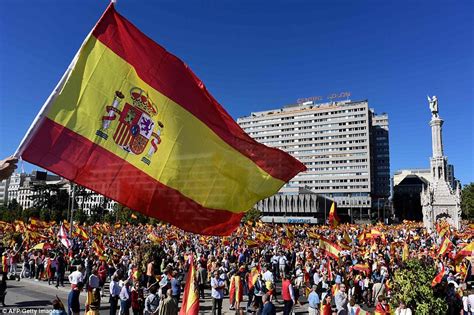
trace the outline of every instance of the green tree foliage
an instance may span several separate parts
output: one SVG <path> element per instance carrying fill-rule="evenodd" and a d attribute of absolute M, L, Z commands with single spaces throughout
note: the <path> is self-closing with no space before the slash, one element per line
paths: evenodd
<path fill-rule="evenodd" d="M 75 209 L 73 216 L 73 220 L 82 224 L 87 221 L 89 217 L 85 211 L 81 208 L 80 208 L 76 210 Z"/>
<path fill-rule="evenodd" d="M 248 211 L 247 211 L 241 221 L 245 223 L 250 222 L 254 223 L 259 220 L 261 216 L 261 212 L 257 209 L 256 208 L 252 208 Z"/>
<path fill-rule="evenodd" d="M 462 191 L 462 199 L 461 206 L 464 216 L 471 220 L 474 219 L 474 183 L 470 183 L 470 184 L 464 186 L 463 190 Z"/>
<path fill-rule="evenodd" d="M 419 260 L 418 259 L 408 260 L 405 266 L 395 272 L 393 282 L 393 291 L 394 293 L 392 301 L 397 305 L 402 298 L 415 314 L 445 314 L 447 310 L 447 305 L 443 297 L 435 295 L 431 283 L 436 274 L 436 268 L 432 265 L 426 264 Z"/>
<path fill-rule="evenodd" d="M 34 194 L 30 197 L 33 202 L 34 208 L 40 210 L 40 218 L 47 220 L 54 220 L 58 222 L 66 218 L 67 218 L 68 212 L 67 214 L 68 209 L 69 197 L 68 192 L 63 188 L 63 184 L 52 184 L 41 183 L 35 184 L 32 188 Z"/>
<path fill-rule="evenodd" d="M 16 199 L 13 199 L 7 206 L 5 205 L 1 205 L 0 208 L 0 220 L 2 221 L 11 222 L 15 220 L 20 218 L 22 213 L 22 208 L 20 204 L 18 203 Z"/>

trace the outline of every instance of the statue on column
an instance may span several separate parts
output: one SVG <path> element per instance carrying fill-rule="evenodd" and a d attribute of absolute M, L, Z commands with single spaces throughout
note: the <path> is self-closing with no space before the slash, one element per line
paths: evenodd
<path fill-rule="evenodd" d="M 438 118 L 438 100 L 436 96 L 433 96 L 431 99 L 430 96 L 427 96 L 427 98 L 429 102 L 429 106 L 432 114 L 432 118 Z"/>

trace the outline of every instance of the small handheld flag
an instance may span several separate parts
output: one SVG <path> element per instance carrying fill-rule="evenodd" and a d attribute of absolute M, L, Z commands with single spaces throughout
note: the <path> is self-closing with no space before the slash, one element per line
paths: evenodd
<path fill-rule="evenodd" d="M 336 203 L 333 201 L 331 206 L 328 219 L 329 219 L 329 225 L 332 227 L 337 227 L 340 223 L 340 219 L 337 214 L 336 207 Z"/>

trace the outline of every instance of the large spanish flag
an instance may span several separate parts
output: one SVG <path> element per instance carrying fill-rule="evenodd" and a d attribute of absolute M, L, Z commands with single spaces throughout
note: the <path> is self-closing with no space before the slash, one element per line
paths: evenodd
<path fill-rule="evenodd" d="M 230 234 L 238 225 L 243 214 L 260 200 L 274 194 L 289 180 L 305 168 L 303 164 L 282 151 L 262 145 L 250 138 L 212 96 L 203 84 L 185 63 L 153 41 L 115 11 L 114 4 L 110 5 L 83 44 L 78 54 L 28 132 L 18 151 L 24 160 L 40 166 L 145 214 L 173 224 L 187 231 L 204 234 L 223 235 Z"/>

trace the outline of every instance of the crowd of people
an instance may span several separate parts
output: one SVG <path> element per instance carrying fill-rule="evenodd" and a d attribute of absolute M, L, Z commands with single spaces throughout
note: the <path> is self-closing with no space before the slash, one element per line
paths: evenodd
<path fill-rule="evenodd" d="M 4 303 L 7 278 L 46 281 L 54 287 L 70 285 L 68 303 L 55 300 L 53 305 L 55 315 L 64 311 L 78 315 L 82 306 L 90 314 L 98 314 L 101 304 L 108 304 L 111 314 L 177 314 L 182 303 L 186 276 L 191 267 L 196 268 L 195 281 L 199 298 L 212 300 L 212 314 L 223 314 L 223 299 L 229 299 L 230 311 L 239 313 L 274 314 L 280 307 L 283 314 L 290 314 L 295 306 L 307 310 L 309 314 L 363 314 L 370 311 L 376 314 L 411 314 L 413 306 L 400 299 L 393 299 L 393 276 L 408 260 L 416 258 L 437 269 L 440 279 L 433 279 L 433 286 L 443 286 L 449 314 L 472 314 L 474 310 L 474 294 L 469 284 L 472 277 L 469 256 L 464 249 L 472 247 L 474 232 L 472 225 L 465 225 L 459 232 L 444 224 L 439 224 L 437 230 L 429 232 L 419 223 L 408 222 L 398 225 L 355 225 L 343 224 L 336 227 L 321 226 L 265 224 L 261 222 L 243 224 L 233 235 L 226 237 L 205 236 L 188 233 L 165 224 L 151 225 L 115 224 L 74 225 L 49 223 L 34 219 L 27 223 L 16 221 L 12 223 L 0 222 L 0 235 L 6 244 L 2 250 L 2 280 L 0 284 L 0 302 Z M 57 237 L 61 230 L 68 232 L 72 227 L 72 238 Z M 86 305 L 80 305 L 79 294 L 86 294 Z M 21 233 L 21 237 L 11 237 L 16 233 Z"/>

